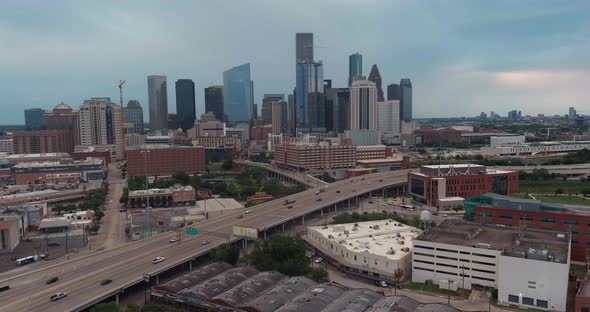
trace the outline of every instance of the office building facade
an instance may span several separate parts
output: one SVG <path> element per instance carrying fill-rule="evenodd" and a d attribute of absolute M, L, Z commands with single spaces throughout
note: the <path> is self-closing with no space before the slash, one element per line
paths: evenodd
<path fill-rule="evenodd" d="M 304 61 L 296 63 L 296 89 L 295 93 L 296 113 L 296 124 L 297 132 L 325 132 L 324 83 L 323 78 L 323 66 L 322 62 L 308 62 Z"/>
<path fill-rule="evenodd" d="M 226 124 L 232 126 L 240 122 L 250 124 L 251 122 L 253 113 L 252 82 L 250 74 L 250 64 L 247 63 L 228 70 L 223 73 L 224 86 L 223 89 L 223 98 L 225 114 L 227 118 Z"/>
<path fill-rule="evenodd" d="M 172 146 L 159 144 L 149 145 L 127 149 L 127 164 L 128 168 L 127 172 L 128 176 L 145 176 L 147 172 L 147 176 L 170 176 L 177 172 L 183 172 L 190 175 L 195 174 L 205 173 L 205 154 L 203 146 Z"/>
<path fill-rule="evenodd" d="M 195 87 L 194 82 L 190 79 L 178 79 L 175 84 L 176 97 L 177 127 L 185 131 L 192 128 L 196 119 Z"/>
<path fill-rule="evenodd" d="M 401 92 L 399 84 L 392 83 L 387 86 L 387 100 L 401 100 Z"/>
<path fill-rule="evenodd" d="M 377 89 L 375 83 L 367 80 L 354 80 L 350 89 L 351 116 L 350 129 L 353 130 L 377 130 Z"/>
<path fill-rule="evenodd" d="M 378 117 L 378 130 L 385 132 L 396 134 L 400 134 L 400 104 L 399 100 L 388 100 L 377 103 Z"/>
<path fill-rule="evenodd" d="M 139 134 L 143 134 L 144 130 L 144 125 L 143 110 L 138 100 L 131 100 L 127 102 L 127 107 L 124 108 L 125 118 L 126 123 L 132 123 L 133 127 L 134 133 Z"/>
<path fill-rule="evenodd" d="M 314 58 L 313 41 L 313 33 L 296 33 L 296 62 L 313 62 Z"/>
<path fill-rule="evenodd" d="M 204 89 L 205 99 L 205 113 L 212 112 L 217 120 L 223 122 L 225 121 L 224 109 L 223 92 L 223 86 L 211 86 Z"/>
<path fill-rule="evenodd" d="M 43 118 L 44 110 L 40 108 L 29 108 L 31 109 L 26 109 L 24 110 L 25 118 L 25 126 L 27 130 L 39 130 L 44 128 Z"/>
<path fill-rule="evenodd" d="M 72 129 L 64 129 L 60 130 L 45 130 L 23 131 L 14 131 L 12 140 L 13 148 L 13 152 L 16 154 L 31 154 L 54 153 L 70 153 L 74 151 L 76 143 L 74 137 L 74 133 Z"/>
<path fill-rule="evenodd" d="M 353 77 L 358 76 L 362 76 L 362 55 L 358 53 L 356 53 L 349 56 L 349 78 L 348 83 L 349 87 L 352 83 L 353 79 Z"/>
<path fill-rule="evenodd" d="M 282 94 L 265 94 L 262 101 L 261 114 L 260 118 L 258 120 L 260 124 L 271 124 L 272 122 L 272 103 L 275 102 L 280 101 L 284 101 L 284 95 Z"/>
<path fill-rule="evenodd" d="M 374 82 L 376 86 L 377 90 L 377 101 L 384 101 L 384 97 L 382 85 L 382 79 L 380 73 L 378 69 L 377 64 L 374 64 L 372 67 L 368 77 L 368 80 Z"/>
<path fill-rule="evenodd" d="M 271 102 L 272 112 L 272 134 L 276 134 L 275 135 L 283 133 L 287 133 L 288 129 L 288 111 L 287 102 L 283 101 L 275 101 Z"/>
<path fill-rule="evenodd" d="M 167 134 L 168 130 L 168 124 L 167 119 L 168 115 L 167 88 L 167 80 L 166 76 L 160 75 L 150 75 L 148 78 L 148 89 L 149 111 L 150 134 L 155 135 Z"/>
<path fill-rule="evenodd" d="M 406 122 L 412 122 L 412 86 L 411 82 L 409 78 L 405 78 L 400 80 L 400 104 L 401 109 L 400 111 L 401 119 Z"/>
<path fill-rule="evenodd" d="M 123 112 L 121 107 L 115 103 L 111 102 L 110 98 L 94 98 L 84 101 L 80 108 L 79 114 L 80 130 L 80 144 L 83 146 L 90 146 L 109 145 L 113 147 L 113 153 L 116 160 L 120 160 L 124 159 L 125 146 L 123 128 Z"/>

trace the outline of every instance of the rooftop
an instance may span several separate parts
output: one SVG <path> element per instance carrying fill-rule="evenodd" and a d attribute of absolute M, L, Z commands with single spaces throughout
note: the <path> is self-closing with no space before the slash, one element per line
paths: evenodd
<path fill-rule="evenodd" d="M 71 160 L 71 159 L 56 161 L 51 161 L 29 162 L 25 162 L 16 164 L 11 168 L 36 168 L 55 167 L 77 165 L 81 166 L 86 165 L 100 165 L 104 164 L 104 160 L 97 158 L 93 158 L 89 157 L 84 160 Z"/>
<path fill-rule="evenodd" d="M 338 244 L 343 248 L 355 253 L 366 252 L 373 254 L 382 256 L 392 260 L 398 260 L 411 253 L 412 245 L 411 241 L 420 234 L 420 231 L 414 228 L 392 220 L 381 220 L 379 221 L 373 221 L 313 227 L 310 228 Z"/>
<path fill-rule="evenodd" d="M 204 207 L 205 202 L 206 200 L 207 210 L 210 211 L 219 211 L 231 209 L 240 209 L 245 207 L 233 198 L 212 198 L 210 199 L 197 201 L 196 203 L 198 207 Z"/>
<path fill-rule="evenodd" d="M 423 304 L 415 300 L 405 296 L 392 296 L 388 297 L 385 297 L 373 305 L 373 307 L 364 311 L 369 312 L 459 312 L 462 311 L 452 307 L 444 304 L 435 303 Z"/>
<path fill-rule="evenodd" d="M 322 312 L 351 312 L 364 311 L 369 308 L 379 300 L 383 298 L 383 296 L 373 291 L 366 289 L 355 289 L 348 291 L 328 305 Z"/>
<path fill-rule="evenodd" d="M 191 186 L 186 186 L 176 185 L 169 188 L 163 189 L 158 188 L 154 188 L 146 190 L 141 190 L 129 191 L 129 196 L 142 196 L 147 194 L 150 195 L 172 195 L 173 192 L 184 191 L 195 191 L 193 187 Z"/>
<path fill-rule="evenodd" d="M 224 262 L 216 262 L 182 276 L 160 285 L 153 287 L 157 290 L 173 293 L 177 293 L 182 290 L 202 282 L 208 279 L 216 276 L 234 267 Z"/>
<path fill-rule="evenodd" d="M 41 158 L 45 157 L 50 158 L 64 158 L 69 157 L 69 153 L 32 153 L 30 154 L 15 154 L 7 156 L 6 158 L 10 160 L 21 160 L 29 158 Z"/>
<path fill-rule="evenodd" d="M 395 162 L 399 162 L 403 161 L 403 157 L 386 157 L 388 158 L 369 159 L 367 159 L 357 160 L 357 163 L 367 164 L 371 164 L 378 163 L 376 164 L 382 163 Z"/>
<path fill-rule="evenodd" d="M 201 148 L 203 147 L 189 146 L 174 145 L 160 144 L 143 144 L 145 145 L 133 146 L 127 147 L 126 150 L 143 150 L 164 149 L 184 149 L 197 148 Z"/>
<path fill-rule="evenodd" d="M 218 275 L 180 292 L 179 294 L 195 300 L 208 300 L 232 288 L 251 277 L 259 273 L 257 270 L 251 267 L 241 267 L 230 269 Z"/>
<path fill-rule="evenodd" d="M 213 298 L 211 301 L 219 304 L 231 307 L 237 307 L 255 298 L 269 289 L 275 286 L 287 277 L 280 273 L 273 271 L 269 271 L 267 272 L 261 272 L 227 291 L 220 294 Z"/>
<path fill-rule="evenodd" d="M 331 284 L 327 283 L 318 285 L 314 288 L 310 288 L 303 292 L 288 303 L 279 308 L 277 311 L 283 312 L 316 311 L 321 311 L 337 298 L 341 296 L 346 291 L 346 287 L 336 284 Z"/>
<path fill-rule="evenodd" d="M 426 165 L 421 167 L 419 173 L 412 173 L 416 175 L 427 176 L 436 176 L 438 177 L 453 176 L 480 175 L 481 174 L 494 174 L 509 173 L 514 171 L 510 171 L 495 169 L 489 169 L 485 166 L 476 164 L 446 164 L 442 165 Z"/>
<path fill-rule="evenodd" d="M 38 227 L 39 230 L 54 228 L 58 228 L 69 227 L 70 225 L 70 220 L 64 217 L 57 217 L 55 218 L 46 218 L 42 220 L 41 221 L 39 226 Z"/>
<path fill-rule="evenodd" d="M 243 307 L 248 310 L 255 310 L 261 312 L 273 312 L 283 305 L 290 301 L 305 290 L 315 287 L 317 283 L 305 277 L 299 276 L 297 277 L 293 277 L 274 287 L 257 298 L 251 301 Z"/>
<path fill-rule="evenodd" d="M 551 203 L 542 202 L 540 200 L 524 199 L 501 195 L 493 193 L 487 193 L 467 200 L 468 204 L 470 202 L 474 203 L 478 206 L 501 209 L 506 209 L 528 211 L 534 212 L 557 213 L 581 215 L 590 216 L 590 200 L 588 200 L 588 206 Z"/>
<path fill-rule="evenodd" d="M 524 229 L 517 227 L 511 227 L 499 225 L 484 225 L 456 220 L 451 220 L 447 219 L 434 228 L 418 237 L 415 242 L 424 241 L 452 245 L 495 250 L 500 251 L 503 255 L 551 262 L 566 263 L 569 253 L 569 234 L 562 232 L 532 229 Z"/>

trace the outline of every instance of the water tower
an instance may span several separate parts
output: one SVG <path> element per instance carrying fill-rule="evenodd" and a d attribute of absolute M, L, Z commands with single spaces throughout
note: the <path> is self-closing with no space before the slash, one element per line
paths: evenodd
<path fill-rule="evenodd" d="M 425 209 L 420 212 L 420 229 L 421 229 L 425 232 L 427 232 L 431 226 L 432 222 L 432 213 L 429 211 Z"/>

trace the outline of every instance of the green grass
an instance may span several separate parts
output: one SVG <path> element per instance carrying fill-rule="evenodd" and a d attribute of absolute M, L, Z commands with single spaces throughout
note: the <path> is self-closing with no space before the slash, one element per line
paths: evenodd
<path fill-rule="evenodd" d="M 408 283 L 403 285 L 403 288 L 407 290 L 414 290 L 426 292 L 436 293 L 445 295 L 449 295 L 457 297 L 465 297 L 459 293 L 459 292 L 440 288 L 436 285 L 428 286 L 422 283 Z"/>
<path fill-rule="evenodd" d="M 519 193 L 547 193 L 551 194 L 555 192 L 557 188 L 561 188 L 565 194 L 570 193 L 580 193 L 584 189 L 590 189 L 590 183 L 586 182 L 574 181 L 548 180 L 541 180 L 537 181 L 527 180 L 520 180 L 519 185 Z"/>

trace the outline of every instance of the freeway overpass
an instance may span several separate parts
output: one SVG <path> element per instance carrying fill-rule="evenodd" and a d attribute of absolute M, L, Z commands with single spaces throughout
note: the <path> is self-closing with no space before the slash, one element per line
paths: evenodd
<path fill-rule="evenodd" d="M 134 285 L 143 283 L 144 274 L 148 274 L 156 284 L 159 274 L 185 264 L 192 268 L 192 261 L 198 257 L 207 253 L 213 248 L 226 242 L 226 238 L 230 237 L 229 241 L 234 242 L 241 238 L 231 236 L 233 224 L 257 228 L 264 239 L 267 234 L 282 231 L 291 225 L 305 223 L 305 216 L 316 215 L 344 208 L 362 196 L 382 195 L 384 191 L 403 193 L 407 180 L 407 170 L 371 174 L 332 183 L 318 196 L 314 195 L 317 190 L 325 187 L 313 188 L 288 197 L 296 201 L 290 209 L 279 199 L 248 208 L 251 212 L 247 214 L 243 211 L 229 213 L 217 218 L 201 222 L 197 226 L 204 234 L 188 237 L 184 235 L 180 243 L 169 243 L 169 239 L 177 232 L 168 233 L 108 250 L 69 260 L 36 264 L 8 272 L 0 275 L 0 287 L 9 285 L 11 289 L 0 293 L 0 310 L 4 312 L 17 311 L 41 311 L 45 312 L 80 311 L 106 299 L 116 296 Z M 69 296 L 56 302 L 50 302 L 50 296 L 57 292 L 67 292 Z M 167 259 L 159 264 L 152 264 L 151 259 L 161 255 Z M 48 285 L 44 282 L 51 276 L 59 276 L 59 281 Z M 99 283 L 105 279 L 113 279 L 112 284 L 103 285 Z M 202 240 L 208 240 L 210 244 L 202 245 Z"/>
<path fill-rule="evenodd" d="M 295 181 L 299 183 L 303 184 L 309 187 L 315 187 L 323 185 L 328 185 L 328 183 L 311 175 L 307 174 L 302 174 L 298 172 L 285 170 L 272 166 L 269 164 L 244 160 L 233 160 L 236 164 L 244 166 L 248 166 L 262 168 L 268 171 L 271 177 L 274 177 L 284 181 L 287 180 Z"/>
<path fill-rule="evenodd" d="M 548 172 L 566 175 L 590 175 L 590 163 L 583 164 L 570 164 L 556 165 L 518 166 L 506 166 L 488 167 L 492 169 L 497 169 L 519 171 L 532 172 L 536 169 L 546 169 Z"/>

